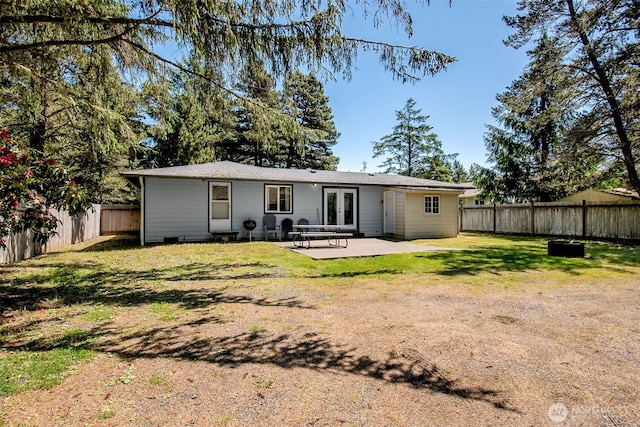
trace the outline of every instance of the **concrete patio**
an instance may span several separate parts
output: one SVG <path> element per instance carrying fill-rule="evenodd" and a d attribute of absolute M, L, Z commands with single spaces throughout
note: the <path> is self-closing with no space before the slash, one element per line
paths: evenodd
<path fill-rule="evenodd" d="M 315 259 L 332 259 L 354 257 L 377 256 L 391 254 L 420 252 L 435 251 L 450 251 L 455 249 L 440 247 L 419 245 L 405 242 L 401 242 L 375 238 L 356 238 L 349 239 L 347 248 L 336 246 L 330 246 L 325 238 L 312 241 L 310 248 L 306 248 L 295 247 L 292 241 L 272 242 L 281 247 Z"/>

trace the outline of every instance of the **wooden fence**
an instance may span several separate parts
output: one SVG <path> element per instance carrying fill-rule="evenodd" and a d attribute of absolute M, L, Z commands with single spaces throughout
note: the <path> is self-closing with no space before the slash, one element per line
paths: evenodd
<path fill-rule="evenodd" d="M 60 222 L 57 229 L 58 234 L 50 238 L 45 245 L 33 242 L 33 232 L 27 231 L 6 237 L 7 245 L 7 249 L 0 249 L 0 264 L 4 264 L 19 261 L 25 259 L 51 251 L 61 249 L 72 244 L 81 242 L 96 237 L 100 235 L 100 220 L 101 210 L 100 205 L 93 205 L 93 209 L 81 215 L 71 217 L 65 210 L 61 212 L 53 210 L 52 213 L 58 218 Z"/>
<path fill-rule="evenodd" d="M 125 234 L 137 234 L 140 230 L 140 205 L 103 205 L 101 210 L 100 227 L 100 235 Z"/>
<path fill-rule="evenodd" d="M 607 239 L 640 241 L 640 203 L 588 203 L 583 200 L 582 204 L 566 203 L 540 203 L 522 204 L 484 205 L 460 208 L 459 225 L 461 231 L 474 231 L 501 234 L 552 236 L 591 239 Z"/>

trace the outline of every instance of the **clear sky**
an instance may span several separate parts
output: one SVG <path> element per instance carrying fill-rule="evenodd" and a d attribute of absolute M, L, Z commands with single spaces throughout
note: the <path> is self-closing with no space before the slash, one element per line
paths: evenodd
<path fill-rule="evenodd" d="M 370 21 L 354 23 L 346 22 L 342 32 L 347 35 L 418 46 L 456 57 L 457 61 L 434 77 L 426 77 L 417 84 L 403 84 L 384 71 L 374 54 L 361 54 L 351 81 L 325 82 L 325 93 L 329 96 L 336 126 L 341 135 L 333 151 L 340 159 L 338 169 L 345 171 L 361 171 L 366 161 L 366 172 L 377 172 L 384 158 L 372 158 L 372 142 L 391 132 L 396 122 L 395 111 L 403 108 L 408 98 L 412 97 L 423 115 L 429 116 L 428 123 L 442 142 L 445 153 L 459 153 L 458 159 L 468 168 L 472 163 L 486 164 L 486 152 L 483 139 L 487 124 L 494 124 L 490 109 L 497 105 L 496 97 L 514 80 L 518 78 L 528 61 L 525 49 L 516 50 L 503 44 L 503 40 L 513 32 L 502 20 L 502 15 L 516 15 L 516 0 L 454 0 L 450 8 L 448 0 L 431 0 L 431 6 L 410 7 L 414 23 L 414 36 L 410 38 L 388 26 L 375 30 Z"/>

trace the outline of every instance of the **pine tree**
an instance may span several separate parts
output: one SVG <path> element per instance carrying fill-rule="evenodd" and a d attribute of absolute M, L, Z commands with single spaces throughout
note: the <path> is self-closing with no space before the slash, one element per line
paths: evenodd
<path fill-rule="evenodd" d="M 507 24 L 516 29 L 515 33 L 506 40 L 507 44 L 519 48 L 532 41 L 536 43 L 547 34 L 553 35 L 560 57 L 557 70 L 567 75 L 574 89 L 572 97 L 574 111 L 580 111 L 591 125 L 584 126 L 584 119 L 580 124 L 580 129 L 575 133 L 581 135 L 581 141 L 574 141 L 574 144 L 588 145 L 598 158 L 618 159 L 625 172 L 630 187 L 640 193 L 640 179 L 638 171 L 640 166 L 640 105 L 637 101 L 640 89 L 638 64 L 640 60 L 640 51 L 638 41 L 638 30 L 640 23 L 637 0 L 593 0 L 577 2 L 573 0 L 528 0 L 519 2 L 519 15 L 505 18 Z"/>
<path fill-rule="evenodd" d="M 301 132 L 285 136 L 285 144 L 281 162 L 282 166 L 289 168 L 308 168 L 324 170 L 335 170 L 339 160 L 332 152 L 332 148 L 337 142 L 339 135 L 334 125 L 331 109 L 328 104 L 329 98 L 325 95 L 323 85 L 313 73 L 305 75 L 300 72 L 296 72 L 284 83 L 282 104 L 285 112 L 296 120 L 301 127 Z"/>
<path fill-rule="evenodd" d="M 388 0 L 351 4 L 346 3 L 268 0 L 217 2 L 213 1 L 153 0 L 115 0 L 72 2 L 44 0 L 34 0 L 27 2 L 2 2 L 0 10 L 0 55 L 4 64 L 25 65 L 33 55 L 39 55 L 54 47 L 67 46 L 91 48 L 97 46 L 105 47 L 120 64 L 150 71 L 160 62 L 172 62 L 154 52 L 153 45 L 170 39 L 201 57 L 214 68 L 227 67 L 237 71 L 257 60 L 265 61 L 272 76 L 282 77 L 304 66 L 310 69 L 326 69 L 349 76 L 359 51 L 376 52 L 382 65 L 394 78 L 414 82 L 422 76 L 435 74 L 455 60 L 449 56 L 422 48 L 408 47 L 342 34 L 343 17 L 359 7 L 364 17 L 375 16 L 374 26 L 382 19 L 387 19 L 410 36 L 413 32 L 411 16 L 403 4 Z M 31 32 L 38 34 L 39 38 L 24 37 Z"/>
<path fill-rule="evenodd" d="M 364 51 L 377 54 L 383 67 L 395 78 L 412 83 L 442 70 L 455 59 L 432 50 L 404 46 L 342 34 L 343 15 L 352 11 L 352 6 L 345 3 L 283 2 L 279 0 L 258 0 L 251 3 L 168 0 L 111 0 L 71 2 L 67 1 L 33 0 L 28 2 L 0 2 L 0 121 L 14 136 L 15 142 L 41 151 L 74 154 L 76 171 L 87 171 L 82 180 L 93 189 L 89 193 L 100 202 L 110 195 L 113 182 L 104 181 L 119 168 L 128 167 L 127 155 L 132 148 L 142 148 L 139 110 L 132 88 L 144 86 L 146 80 L 156 83 L 168 76 L 167 67 L 206 80 L 222 91 L 237 97 L 238 108 L 253 116 L 251 128 L 242 132 L 245 142 L 254 144 L 253 162 L 275 164 L 277 158 L 268 158 L 282 141 L 276 134 L 289 135 L 300 132 L 299 125 L 279 113 L 280 109 L 269 104 L 243 97 L 220 79 L 211 76 L 223 69 L 231 76 L 261 60 L 274 78 L 281 79 L 300 67 L 350 77 L 357 55 Z M 175 152 L 171 154 L 171 161 L 189 162 L 191 158 L 207 159 L 216 154 L 210 143 L 231 149 L 234 138 L 228 131 L 215 133 L 220 141 L 213 141 L 207 127 L 212 115 L 201 116 L 190 103 L 192 93 L 170 103 L 179 116 L 166 116 L 150 130 L 156 137 L 180 127 L 174 134 Z M 412 20 L 404 6 L 394 1 L 380 0 L 372 4 L 358 3 L 365 15 L 388 18 L 411 36 Z M 191 63 L 179 64 L 158 54 L 156 46 L 167 41 L 176 43 L 199 58 L 204 69 L 193 68 Z M 188 126 L 203 123 L 202 135 Z M 87 141 L 86 147 L 74 146 L 74 141 Z M 260 146 L 257 135 L 267 137 Z"/>
<path fill-rule="evenodd" d="M 73 175 L 75 181 L 87 190 L 92 202 L 100 203 L 113 200 L 127 199 L 131 196 L 125 182 L 116 178 L 118 169 L 126 165 L 128 149 L 137 143 L 142 129 L 139 113 L 137 96 L 131 84 L 126 83 L 109 58 L 101 53 L 101 46 L 88 51 L 73 47 L 53 48 L 44 55 L 31 58 L 29 71 L 23 69 L 12 74 L 5 74 L 0 90 L 0 121 L 12 134 L 15 143 L 63 161 Z M 55 65 L 49 62 L 52 56 L 59 57 Z"/>
<path fill-rule="evenodd" d="M 263 61 L 253 61 L 243 71 L 240 81 L 235 88 L 243 95 L 235 107 L 236 140 L 230 140 L 223 149 L 224 153 L 219 159 L 253 164 L 257 166 L 272 167 L 277 166 L 277 155 L 283 143 L 282 137 L 283 127 L 281 110 L 279 102 L 279 95 L 275 88 L 274 78 L 265 70 Z"/>
<path fill-rule="evenodd" d="M 220 154 L 216 152 L 230 137 L 232 122 L 228 97 L 220 88 L 221 74 L 211 70 L 207 70 L 201 60 L 192 55 L 185 59 L 185 65 L 199 74 L 208 73 L 206 77 L 174 72 L 169 88 L 161 82 L 145 87 L 148 114 L 158 122 L 152 129 L 152 136 L 155 142 L 159 166 L 172 166 L 204 163 L 215 161 Z"/>
<path fill-rule="evenodd" d="M 463 183 L 470 182 L 471 178 L 469 173 L 464 166 L 459 160 L 455 159 L 451 162 L 451 166 L 450 168 L 451 172 L 450 177 L 450 181 L 456 183 Z"/>
<path fill-rule="evenodd" d="M 490 171 L 476 165 L 474 169 L 474 180 L 488 199 L 499 202 L 512 201 L 552 201 L 574 192 L 601 184 L 607 177 L 606 172 L 612 168 L 604 154 L 584 141 L 590 139 L 587 131 L 590 114 L 578 110 L 580 106 L 571 75 L 561 66 L 562 50 L 557 40 L 544 35 L 529 53 L 530 61 L 520 78 L 516 80 L 497 98 L 501 105 L 493 109 L 493 115 L 500 126 L 488 126 L 485 142 L 488 153 L 488 159 L 493 165 Z"/>
<path fill-rule="evenodd" d="M 384 162 L 379 166 L 385 168 L 385 172 L 430 179 L 449 180 L 451 175 L 450 162 L 454 156 L 444 154 L 441 142 L 433 131 L 433 127 L 426 123 L 430 116 L 421 115 L 421 110 L 416 108 L 416 100 L 409 98 L 402 110 L 396 110 L 397 123 L 393 128 L 392 133 L 384 136 L 378 141 L 373 141 L 373 157 L 387 156 Z"/>
<path fill-rule="evenodd" d="M 508 200 L 515 201 L 549 201 L 562 195 L 557 181 L 552 175 L 556 173 L 558 164 L 555 164 L 555 149 L 561 142 L 563 125 L 569 120 L 570 110 L 563 105 L 562 76 L 554 73 L 558 59 L 558 51 L 553 40 L 544 37 L 536 47 L 528 53 L 531 60 L 523 75 L 509 86 L 506 91 L 496 97 L 501 104 L 494 108 L 492 114 L 501 127 L 490 125 L 484 141 L 488 152 L 488 160 L 494 164 L 492 173 L 485 171 L 483 176 L 482 168 L 475 168 L 476 179 L 488 198 L 501 202 Z"/>

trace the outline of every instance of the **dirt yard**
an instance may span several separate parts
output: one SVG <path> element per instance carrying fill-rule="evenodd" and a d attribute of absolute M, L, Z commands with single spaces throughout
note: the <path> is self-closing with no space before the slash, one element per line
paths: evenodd
<path fill-rule="evenodd" d="M 536 269 L 512 272 L 478 271 L 473 280 L 427 274 L 407 273 L 400 276 L 374 272 L 357 277 L 291 277 L 274 266 L 259 267 L 270 274 L 207 274 L 203 269 L 173 276 L 161 271 L 162 285 L 149 286 L 149 277 L 105 273 L 100 286 L 113 286 L 92 301 L 107 306 L 117 292 L 120 303 L 106 319 L 87 318 L 85 306 L 44 306 L 39 309 L 10 313 L 3 322 L 3 349 L 19 349 L 37 333 L 45 340 L 63 330 L 83 331 L 82 341 L 97 357 L 75 368 L 60 385 L 49 390 L 34 390 L 3 397 L 1 410 L 5 426 L 490 426 L 640 426 L 640 269 L 622 266 L 607 275 L 608 267 L 585 277 L 575 272 L 558 272 Z M 91 253 L 77 255 L 72 262 L 86 268 L 97 261 Z M 152 260 L 155 254 L 144 249 L 127 255 Z M 178 265 L 184 253 L 170 254 Z M 21 268 L 38 268 L 35 262 L 21 264 Z M 135 293 L 145 289 L 151 296 Z"/>

